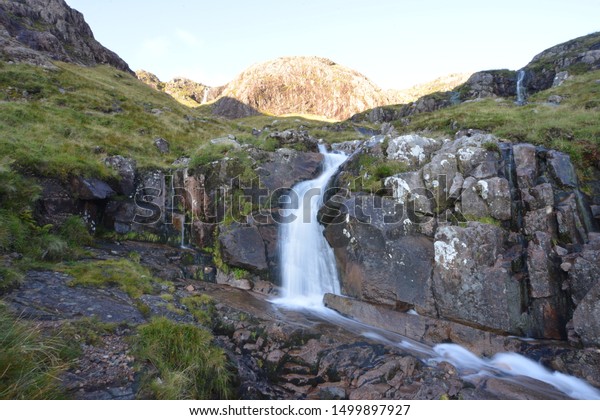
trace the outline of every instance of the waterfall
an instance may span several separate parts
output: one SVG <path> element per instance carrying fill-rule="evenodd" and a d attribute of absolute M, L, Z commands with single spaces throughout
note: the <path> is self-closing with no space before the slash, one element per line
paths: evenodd
<path fill-rule="evenodd" d="M 323 146 L 319 146 L 320 152 L 324 155 L 323 172 L 318 178 L 302 182 L 293 187 L 288 208 L 284 210 L 284 219 L 290 219 L 279 228 L 280 262 L 282 281 L 282 297 L 272 301 L 289 309 L 306 311 L 329 323 L 370 339 L 408 351 L 428 364 L 434 365 L 440 362 L 447 362 L 455 366 L 466 381 L 480 377 L 494 377 L 507 382 L 516 382 L 535 388 L 535 382 L 523 382 L 524 376 L 546 384 L 572 398 L 589 399 L 600 399 L 600 392 L 582 379 L 546 369 L 541 364 L 516 353 L 499 353 L 490 358 L 479 357 L 461 346 L 454 344 L 439 344 L 432 347 L 412 340 L 406 337 L 347 318 L 323 305 L 323 294 L 328 293 L 341 294 L 334 253 L 323 235 L 324 227 L 317 221 L 317 214 L 323 203 L 323 197 L 330 180 L 347 157 L 341 154 L 327 153 Z"/>
<path fill-rule="evenodd" d="M 211 87 L 205 87 L 203 94 L 203 98 L 201 104 L 204 104 L 208 102 L 208 96 L 210 92 Z"/>
<path fill-rule="evenodd" d="M 348 158 L 344 154 L 328 153 L 323 145 L 319 145 L 319 150 L 324 156 L 322 174 L 315 179 L 301 182 L 294 186 L 290 194 L 290 203 L 284 211 L 284 221 L 279 227 L 280 260 L 282 283 L 282 298 L 275 301 L 286 306 L 317 309 L 323 307 L 322 300 L 325 293 L 341 294 L 335 259 L 332 249 L 327 242 L 323 234 L 324 229 L 317 219 L 317 214 L 323 203 L 323 199 L 328 183 L 339 167 Z"/>
<path fill-rule="evenodd" d="M 524 85 L 523 87 L 523 83 L 525 76 L 525 71 L 523 70 L 519 70 L 517 76 L 516 94 L 517 96 L 516 104 L 519 105 L 524 105 L 526 102 L 526 91 Z"/>

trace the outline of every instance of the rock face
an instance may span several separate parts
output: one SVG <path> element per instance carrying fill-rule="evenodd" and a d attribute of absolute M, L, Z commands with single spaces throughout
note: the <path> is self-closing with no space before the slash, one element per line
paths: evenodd
<path fill-rule="evenodd" d="M 236 100 L 243 104 L 261 112 L 278 115 L 289 114 L 311 114 L 339 120 L 345 119 L 354 114 L 386 103 L 385 93 L 364 76 L 327 59 L 315 57 L 285 57 L 252 66 L 231 81 L 222 93 L 222 97 Z"/>
<path fill-rule="evenodd" d="M 535 92 L 546 89 L 559 84 L 570 74 L 579 74 L 583 72 L 597 70 L 600 66 L 600 33 L 596 32 L 591 34 L 568 41 L 550 48 L 536 55 L 532 60 L 524 69 L 526 71 L 525 86 L 529 91 Z"/>
<path fill-rule="evenodd" d="M 370 148 L 366 142 L 349 160 L 336 180 L 337 193 L 325 204 L 329 211 L 322 210 L 326 237 L 334 249 L 341 273 L 343 293 L 355 298 L 400 309 L 415 308 L 420 313 L 447 319 L 492 331 L 543 338 L 565 339 L 567 335 L 567 324 L 575 311 L 578 315 L 573 320 L 576 332 L 584 331 L 598 316 L 592 289 L 597 280 L 598 258 L 595 231 L 599 230 L 590 210 L 589 201 L 579 189 L 577 176 L 567 155 L 526 144 L 511 145 L 499 142 L 495 137 L 482 133 L 469 133 L 456 139 L 442 141 L 411 135 L 388 139 L 386 150 Z M 363 154 L 377 154 L 389 161 L 399 161 L 406 165 L 408 171 L 390 176 L 381 182 L 388 192 L 383 196 L 348 191 L 347 180 L 360 174 L 356 170 Z M 596 342 L 597 337 L 592 331 L 585 339 L 586 343 Z"/>
<path fill-rule="evenodd" d="M 186 78 L 181 77 L 175 78 L 167 82 L 163 82 L 153 73 L 143 70 L 138 70 L 134 73 L 139 80 L 156 90 L 164 92 L 168 94 L 181 103 L 190 106 L 195 106 L 208 103 L 218 98 L 224 87 L 211 87 Z"/>
<path fill-rule="evenodd" d="M 52 67 L 51 60 L 70 62 L 82 65 L 90 65 L 107 64 L 124 71 L 131 72 L 127 64 L 113 52 L 107 49 L 95 40 L 92 32 L 81 13 L 71 8 L 62 0 L 50 0 L 46 1 L 32 0 L 7 0 L 0 3 L 0 48 L 5 60 L 11 60 L 15 62 L 23 62 Z"/>

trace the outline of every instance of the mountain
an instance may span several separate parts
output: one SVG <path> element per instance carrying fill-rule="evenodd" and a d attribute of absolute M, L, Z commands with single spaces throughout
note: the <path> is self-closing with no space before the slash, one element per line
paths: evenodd
<path fill-rule="evenodd" d="M 471 75 L 471 73 L 453 73 L 439 77 L 431 81 L 424 83 L 415 85 L 407 89 L 397 90 L 391 89 L 387 91 L 389 104 L 400 104 L 412 102 L 426 95 L 432 94 L 436 92 L 443 92 L 450 91 L 467 81 Z"/>
<path fill-rule="evenodd" d="M 101 64 L 107 64 L 124 71 L 131 72 L 129 66 L 115 53 L 106 48 L 96 41 L 90 28 L 81 13 L 71 8 L 62 0 L 3 0 L 0 4 L 0 54 L 5 61 L 22 62 L 49 67 L 53 67 L 52 60 L 68 62 L 87 66 Z"/>
<path fill-rule="evenodd" d="M 154 89 L 165 92 L 181 103 L 185 105 L 193 107 L 213 101 L 220 95 L 225 87 L 212 87 L 199 83 L 187 78 L 179 77 L 173 79 L 167 82 L 163 82 L 154 74 L 144 70 L 139 70 L 134 73 L 138 79 Z"/>
<path fill-rule="evenodd" d="M 385 92 L 363 75 L 355 71 L 324 58 L 296 56 L 298 57 L 284 57 L 254 65 L 244 71 L 228 84 L 222 93 L 222 97 L 230 98 L 261 112 L 276 115 L 298 114 L 322 116 L 329 119 L 344 120 L 355 113 L 387 103 Z"/>

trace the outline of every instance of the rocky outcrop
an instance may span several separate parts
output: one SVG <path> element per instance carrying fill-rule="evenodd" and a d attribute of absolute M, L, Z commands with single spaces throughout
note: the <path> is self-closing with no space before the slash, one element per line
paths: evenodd
<path fill-rule="evenodd" d="M 577 307 L 578 302 L 587 295 L 595 280 L 597 249 L 590 241 L 598 227 L 591 214 L 588 198 L 579 190 L 579 182 L 568 155 L 526 144 L 512 145 L 499 142 L 495 137 L 482 133 L 468 133 L 456 139 L 442 141 L 411 135 L 389 139 L 385 150 L 374 151 L 365 145 L 349 160 L 335 182 L 340 191 L 325 204 L 330 212 L 322 211 L 326 237 L 334 249 L 341 272 L 343 293 L 355 298 L 399 309 L 416 308 L 418 312 L 451 320 L 491 331 L 543 338 L 566 339 L 567 324 L 577 309 L 582 316 L 576 324 L 595 322 L 597 314 L 592 306 Z M 381 182 L 388 192 L 383 196 L 348 191 L 351 179 L 362 174 L 355 169 L 363 154 L 377 154 L 386 160 L 404 162 L 407 171 L 390 176 Z M 595 339 L 587 337 L 587 344 Z"/>
<path fill-rule="evenodd" d="M 231 81 L 222 93 L 222 97 L 237 101 L 258 111 L 276 115 L 293 114 L 310 114 L 338 120 L 346 119 L 354 114 L 386 103 L 385 93 L 364 76 L 352 70 L 324 58 L 312 57 L 285 57 L 252 66 Z"/>
<path fill-rule="evenodd" d="M 51 0 L 42 2 L 37 0 L 8 0 L 0 3 L 0 51 L 5 61 L 24 62 L 49 67 L 53 67 L 51 60 L 70 62 L 82 65 L 90 65 L 107 64 L 124 71 L 131 72 L 127 64 L 118 55 L 104 47 L 95 40 L 92 32 L 81 13 L 71 8 L 62 0 Z"/>
<path fill-rule="evenodd" d="M 526 72 L 525 87 L 531 92 L 535 92 L 549 88 L 559 83 L 571 74 L 580 74 L 587 71 L 597 70 L 600 66 L 600 33 L 597 32 L 568 41 L 550 48 L 536 55 L 528 65 L 523 68 Z"/>
<path fill-rule="evenodd" d="M 475 99 L 493 97 L 510 97 L 514 96 L 516 91 L 517 73 L 513 71 L 505 70 L 492 70 L 488 71 L 475 72 L 459 89 L 461 101 Z"/>
<path fill-rule="evenodd" d="M 194 81 L 187 78 L 179 77 L 173 79 L 167 82 L 163 82 L 153 73 L 143 70 L 138 70 L 134 73 L 138 79 L 147 85 L 158 91 L 164 92 L 171 96 L 179 102 L 185 105 L 192 106 L 202 105 L 217 99 L 223 90 L 225 86 L 217 87 L 211 87 Z"/>

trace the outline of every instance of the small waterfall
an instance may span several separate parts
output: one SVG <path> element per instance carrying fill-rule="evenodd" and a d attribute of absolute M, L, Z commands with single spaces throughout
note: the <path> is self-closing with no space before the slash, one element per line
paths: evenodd
<path fill-rule="evenodd" d="M 516 102 L 517 105 L 525 105 L 526 103 L 526 90 L 524 86 L 523 87 L 523 82 L 526 74 L 524 70 L 519 70 L 517 76 L 516 93 L 517 97 Z"/>
<path fill-rule="evenodd" d="M 319 150 L 324 156 L 322 173 L 318 178 L 302 182 L 292 188 L 290 207 L 284 211 L 284 217 L 290 220 L 281 224 L 279 230 L 280 242 L 280 260 L 283 292 L 283 296 L 275 302 L 286 306 L 317 309 L 323 307 L 322 300 L 325 293 L 341 294 L 334 253 L 323 235 L 324 227 L 317 221 L 317 214 L 323 203 L 323 197 L 330 179 L 337 171 L 340 165 L 347 159 L 345 155 L 327 152 L 324 146 L 320 145 Z"/>
<path fill-rule="evenodd" d="M 210 92 L 211 88 L 209 87 L 205 87 L 203 94 L 203 98 L 201 104 L 204 104 L 208 102 L 208 96 Z"/>

